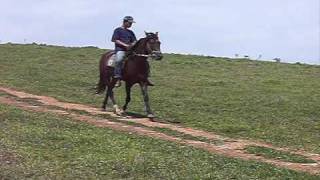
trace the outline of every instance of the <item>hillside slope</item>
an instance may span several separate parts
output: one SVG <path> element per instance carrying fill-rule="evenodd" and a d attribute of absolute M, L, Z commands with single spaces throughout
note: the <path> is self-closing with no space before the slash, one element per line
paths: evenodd
<path fill-rule="evenodd" d="M 157 62 L 151 62 L 152 70 L 152 79 L 157 86 L 150 88 L 151 105 L 157 116 L 162 119 L 179 122 L 186 126 L 207 130 L 234 137 L 250 138 L 272 143 L 278 146 L 288 146 L 294 148 L 300 148 L 319 153 L 320 132 L 320 66 L 278 63 L 193 56 L 166 54 L 163 61 Z M 80 48 L 71 48 L 52 46 L 5 44 L 0 46 L 0 85 L 14 88 L 38 94 L 48 95 L 66 101 L 89 104 L 97 106 L 101 105 L 104 96 L 95 96 L 92 89 L 98 80 L 98 63 L 100 56 L 105 50 L 92 47 Z M 143 113 L 142 99 L 138 88 L 134 88 L 132 102 L 129 106 L 129 111 L 137 113 Z M 121 105 L 124 101 L 124 89 L 117 89 L 116 92 Z"/>

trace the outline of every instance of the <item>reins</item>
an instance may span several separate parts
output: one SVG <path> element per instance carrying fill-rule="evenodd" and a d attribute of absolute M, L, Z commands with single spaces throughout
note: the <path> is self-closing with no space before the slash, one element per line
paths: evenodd
<path fill-rule="evenodd" d="M 132 51 L 133 55 L 132 53 L 133 56 L 145 57 L 149 58 L 147 57 L 154 57 L 157 55 L 151 54 L 140 54 L 133 52 Z M 153 53 L 160 53 L 160 51 L 153 51 Z"/>

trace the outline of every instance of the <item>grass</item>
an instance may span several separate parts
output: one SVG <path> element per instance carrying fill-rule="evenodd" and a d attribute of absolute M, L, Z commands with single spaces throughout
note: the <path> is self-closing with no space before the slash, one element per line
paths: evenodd
<path fill-rule="evenodd" d="M 260 155 L 267 158 L 277 159 L 282 160 L 287 162 L 302 163 L 314 163 L 316 162 L 303 156 L 286 152 L 280 151 L 275 150 L 270 148 L 257 146 L 249 146 L 245 149 L 248 153 Z"/>
<path fill-rule="evenodd" d="M 152 79 L 157 85 L 150 88 L 151 105 L 156 115 L 162 119 L 180 122 L 185 126 L 216 132 L 225 136 L 255 139 L 271 143 L 278 146 L 284 146 L 294 148 L 300 148 L 320 154 L 320 110 L 320 66 L 297 64 L 289 64 L 218 58 L 165 54 L 163 62 L 151 62 L 152 70 Z M 90 47 L 86 48 L 71 48 L 51 46 L 5 44 L 0 46 L 0 85 L 14 88 L 36 94 L 51 96 L 64 101 L 88 104 L 97 107 L 101 106 L 104 95 L 95 96 L 92 89 L 96 84 L 98 76 L 98 63 L 100 56 L 105 50 Z M 143 102 L 139 88 L 133 88 L 132 103 L 128 105 L 130 111 L 141 114 L 143 113 Z M 116 89 L 117 100 L 122 104 L 125 98 L 124 89 Z"/>
<path fill-rule="evenodd" d="M 99 128 L 83 123 L 75 122 L 63 116 L 59 116 L 48 113 L 36 113 L 24 111 L 10 106 L 0 105 L 0 144 L 1 146 L 0 155 L 6 155 L 9 160 L 11 157 L 11 163 L 6 163 L 0 162 L 0 179 L 318 179 L 320 176 L 314 176 L 285 169 L 277 168 L 268 164 L 249 161 L 245 161 L 219 156 L 194 148 L 151 138 L 130 134 L 117 132 L 106 128 Z"/>

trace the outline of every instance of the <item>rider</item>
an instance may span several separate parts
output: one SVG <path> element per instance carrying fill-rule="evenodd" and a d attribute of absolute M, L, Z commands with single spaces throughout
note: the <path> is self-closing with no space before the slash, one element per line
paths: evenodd
<path fill-rule="evenodd" d="M 112 38 L 112 42 L 116 43 L 115 44 L 116 59 L 115 64 L 114 76 L 117 80 L 117 82 L 115 86 L 117 87 L 121 86 L 121 81 L 122 75 L 121 70 L 123 61 L 127 50 L 130 49 L 137 40 L 135 35 L 134 32 L 129 29 L 135 21 L 134 22 L 133 17 L 129 16 L 125 16 L 123 19 L 123 23 L 122 26 L 115 29 Z"/>

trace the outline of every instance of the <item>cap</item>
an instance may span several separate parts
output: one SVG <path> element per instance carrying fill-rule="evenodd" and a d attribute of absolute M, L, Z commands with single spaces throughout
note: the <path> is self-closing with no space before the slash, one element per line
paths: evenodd
<path fill-rule="evenodd" d="M 135 22 L 133 18 L 134 17 L 129 16 L 125 16 L 123 19 L 123 21 L 127 21 L 132 23 L 136 23 Z"/>

